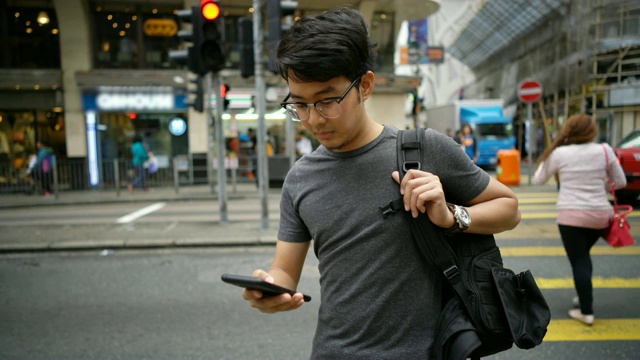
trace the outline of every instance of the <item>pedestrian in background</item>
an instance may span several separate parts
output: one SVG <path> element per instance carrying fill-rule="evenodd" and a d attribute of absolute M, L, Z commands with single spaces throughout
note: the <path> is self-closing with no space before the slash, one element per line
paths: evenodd
<path fill-rule="evenodd" d="M 592 275 L 593 271 L 590 254 L 590 250 L 609 225 L 614 212 L 607 195 L 608 183 L 608 174 L 611 174 L 615 189 L 619 189 L 626 185 L 625 175 L 611 147 L 607 144 L 595 144 L 597 129 L 594 119 L 586 114 L 578 114 L 570 117 L 549 148 L 545 150 L 539 158 L 534 180 L 536 184 L 544 184 L 553 176 L 557 175 L 561 184 L 557 204 L 557 222 L 562 241 L 572 268 L 574 283 L 578 295 L 573 302 L 578 308 L 568 310 L 568 316 L 587 325 L 592 325 L 594 321 Z"/>
<path fill-rule="evenodd" d="M 466 153 L 473 162 L 477 162 L 478 156 L 479 155 L 477 145 L 477 140 L 473 133 L 472 127 L 468 124 L 464 124 L 462 128 L 462 144 Z"/>
<path fill-rule="evenodd" d="M 401 181 L 397 169 L 397 129 L 374 121 L 365 110 L 365 102 L 371 97 L 374 87 L 375 44 L 369 36 L 363 14 L 349 7 L 339 7 L 318 15 L 300 18 L 282 37 L 276 52 L 276 62 L 281 76 L 287 81 L 290 92 L 281 104 L 321 144 L 314 152 L 301 158 L 287 174 L 282 191 L 278 238 L 271 270 L 255 270 L 252 276 L 292 289 L 297 288 L 312 239 L 319 262 L 321 301 L 311 359 L 423 359 L 429 356 L 438 317 L 441 311 L 441 273 L 417 251 L 405 215 L 383 217 L 380 208 L 403 195 L 405 208 L 417 217 L 419 212 L 426 213 L 434 224 L 451 232 L 463 231 L 490 234 L 512 229 L 519 221 L 518 200 L 513 192 L 473 164 L 461 149 L 444 134 L 431 129 L 425 130 L 425 170 L 410 170 Z M 264 297 L 260 291 L 244 289 L 243 296 L 254 308 L 266 313 L 294 310 L 303 306 L 303 295 L 299 293 Z M 458 212 L 468 212 L 472 220 L 468 228 L 454 215 Z"/>
<path fill-rule="evenodd" d="M 35 162 L 33 165 L 31 172 L 33 173 L 35 179 L 39 182 L 41 190 L 44 196 L 50 196 L 52 192 L 53 176 L 53 168 L 55 165 L 55 155 L 53 150 L 42 141 L 38 141 L 36 145 L 38 150 Z"/>
<path fill-rule="evenodd" d="M 308 155 L 312 153 L 313 151 L 312 144 L 309 138 L 308 138 L 303 130 L 300 130 L 297 134 L 296 148 L 296 152 L 298 156 Z"/>
<path fill-rule="evenodd" d="M 149 154 L 144 144 L 143 144 L 141 136 L 135 135 L 133 138 L 133 143 L 131 147 L 131 151 L 133 159 L 132 162 L 135 172 L 135 178 L 133 182 L 128 186 L 129 191 L 133 192 L 136 187 L 140 187 L 144 191 L 149 191 L 146 182 L 146 177 L 144 165 L 149 159 Z"/>

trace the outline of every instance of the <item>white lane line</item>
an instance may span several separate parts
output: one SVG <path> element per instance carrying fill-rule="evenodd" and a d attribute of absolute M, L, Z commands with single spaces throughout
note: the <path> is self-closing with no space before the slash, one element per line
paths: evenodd
<path fill-rule="evenodd" d="M 166 202 L 159 202 L 146 207 L 136 211 L 124 216 L 117 219 L 117 223 L 122 224 L 129 223 L 143 216 L 147 215 L 160 209 L 166 206 Z"/>

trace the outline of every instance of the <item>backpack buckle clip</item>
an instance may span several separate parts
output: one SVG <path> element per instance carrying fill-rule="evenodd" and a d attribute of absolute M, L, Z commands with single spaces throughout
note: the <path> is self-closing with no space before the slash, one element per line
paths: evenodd
<path fill-rule="evenodd" d="M 452 265 L 452 266 L 444 270 L 443 269 L 443 273 L 447 279 L 451 279 L 460 274 L 458 267 L 456 265 Z"/>
<path fill-rule="evenodd" d="M 419 161 L 405 161 L 403 164 L 403 169 L 405 173 L 409 171 L 408 170 L 412 169 L 416 169 L 417 170 L 421 169 L 421 165 Z"/>

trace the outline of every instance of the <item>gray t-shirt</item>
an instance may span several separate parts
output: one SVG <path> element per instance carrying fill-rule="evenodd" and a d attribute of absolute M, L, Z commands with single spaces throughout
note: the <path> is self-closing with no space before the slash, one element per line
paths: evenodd
<path fill-rule="evenodd" d="M 399 186 L 390 175 L 397 167 L 396 140 L 397 129 L 386 126 L 380 136 L 366 146 L 350 152 L 337 153 L 320 146 L 315 152 L 300 159 L 288 173 L 283 187 L 279 239 L 290 242 L 305 242 L 314 239 L 314 251 L 319 260 L 321 296 L 318 324 L 313 344 L 311 359 L 425 359 L 428 355 L 440 309 L 441 285 L 440 274 L 425 262 L 415 245 L 404 214 L 398 213 L 383 217 L 381 207 L 400 197 Z M 475 165 L 451 138 L 432 130 L 426 130 L 426 147 L 423 169 L 440 176 L 448 201 L 463 205 L 478 195 L 488 186 L 489 176 Z"/>

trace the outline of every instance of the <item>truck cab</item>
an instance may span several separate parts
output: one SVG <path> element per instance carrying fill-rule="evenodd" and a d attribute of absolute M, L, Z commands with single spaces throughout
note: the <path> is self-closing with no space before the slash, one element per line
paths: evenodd
<path fill-rule="evenodd" d="M 486 167 L 494 167 L 497 163 L 497 154 L 499 150 L 515 148 L 515 139 L 512 120 L 504 116 L 502 112 L 502 106 L 461 106 L 460 113 L 460 124 L 470 124 L 476 139 L 479 154 L 476 165 Z"/>

